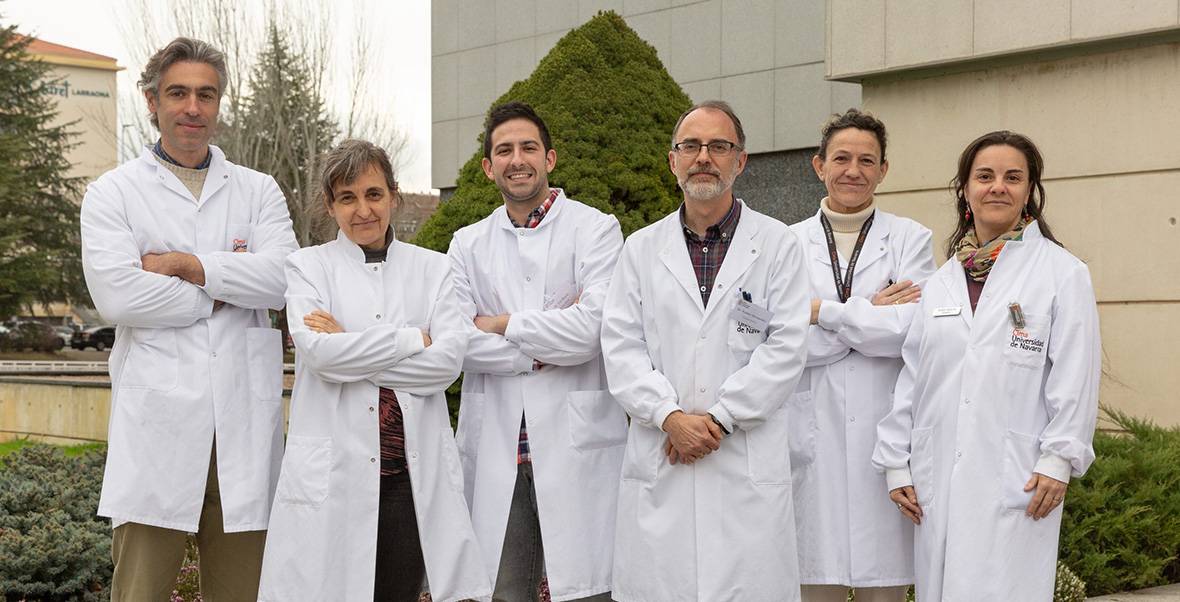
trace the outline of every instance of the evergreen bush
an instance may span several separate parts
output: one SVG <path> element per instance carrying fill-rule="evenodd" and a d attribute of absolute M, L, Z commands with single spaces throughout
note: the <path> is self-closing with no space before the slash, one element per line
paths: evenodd
<path fill-rule="evenodd" d="M 1069 486 L 1064 509 L 1059 556 L 1085 583 L 1090 596 L 1157 586 L 1180 581 L 1180 452 L 1180 428 L 1164 428 L 1115 410 L 1103 409 L 1107 419 L 1125 432 L 1116 434 L 1098 433 L 1093 441 L 1097 458 L 1084 477 L 1074 480 Z"/>
<path fill-rule="evenodd" d="M 550 175 L 551 185 L 563 188 L 568 196 L 617 216 L 626 235 L 672 212 L 679 204 L 676 181 L 667 164 L 672 128 L 680 115 L 692 102 L 665 70 L 653 47 L 643 40 L 615 12 L 602 12 L 558 41 L 527 80 L 517 81 L 493 106 L 513 100 L 530 104 L 547 123 L 558 158 L 556 168 Z M 455 195 L 441 205 L 414 239 L 415 244 L 445 252 L 455 230 L 484 218 L 503 202 L 497 188 L 482 172 L 482 133 L 475 152 L 459 171 Z"/>
<path fill-rule="evenodd" d="M 60 448 L 46 445 L 27 445 L 0 459 L 0 599 L 53 602 L 78 600 L 87 602 L 109 600 L 109 584 L 112 573 L 110 523 L 96 516 L 105 456 L 100 450 L 69 458 Z"/>

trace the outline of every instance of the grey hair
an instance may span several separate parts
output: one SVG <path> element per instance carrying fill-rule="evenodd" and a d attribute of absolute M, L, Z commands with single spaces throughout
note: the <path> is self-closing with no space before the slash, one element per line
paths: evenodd
<path fill-rule="evenodd" d="M 178 37 L 159 50 L 148 60 L 137 84 L 140 90 L 149 94 L 158 99 L 160 82 L 163 72 L 177 62 L 197 62 L 207 64 L 214 69 L 218 76 L 218 97 L 224 93 L 228 78 L 225 55 L 209 43 L 188 37 Z M 159 129 L 158 117 L 153 113 L 150 117 L 150 123 Z"/>
<path fill-rule="evenodd" d="M 674 146 L 677 142 L 676 137 L 679 129 L 682 123 L 689 114 L 699 109 L 711 109 L 719 111 L 729 117 L 733 124 L 738 138 L 737 143 L 739 150 L 745 148 L 746 137 L 741 122 L 732 108 L 727 102 L 719 100 L 707 100 L 696 104 L 680 115 L 674 127 L 672 135 L 672 143 Z"/>
<path fill-rule="evenodd" d="M 328 152 L 325 158 L 321 181 L 325 202 L 329 205 L 334 202 L 333 186 L 341 183 L 348 184 L 353 182 L 369 167 L 375 167 L 382 173 L 391 194 L 396 194 L 398 188 L 389 156 L 384 149 L 367 141 L 356 139 L 346 139 Z"/>

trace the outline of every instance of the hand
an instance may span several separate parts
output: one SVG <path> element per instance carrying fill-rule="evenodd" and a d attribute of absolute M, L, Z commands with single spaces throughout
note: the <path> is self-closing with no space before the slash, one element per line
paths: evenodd
<path fill-rule="evenodd" d="M 1045 517 L 1063 502 L 1068 484 L 1038 473 L 1034 473 L 1022 490 L 1026 492 L 1037 490 L 1026 509 L 1026 515 L 1038 520 Z"/>
<path fill-rule="evenodd" d="M 662 428 L 668 435 L 668 446 L 679 454 L 678 460 L 684 463 L 691 463 L 718 449 L 723 435 L 720 428 L 706 415 L 687 414 L 679 410 L 669 415 L 663 423 Z M 670 461 L 674 459 L 669 452 Z"/>
<path fill-rule="evenodd" d="M 921 293 L 920 288 L 910 280 L 904 280 L 890 285 L 872 297 L 872 304 L 878 306 L 910 303 L 920 301 Z"/>
<path fill-rule="evenodd" d="M 497 316 L 476 316 L 474 319 L 475 326 L 481 331 L 492 334 L 504 335 L 510 318 L 510 314 L 502 314 Z"/>
<path fill-rule="evenodd" d="M 306 326 L 314 332 L 323 333 L 341 333 L 345 330 L 339 325 L 331 314 L 318 309 L 304 316 L 303 321 Z"/>
<path fill-rule="evenodd" d="M 905 486 L 890 491 L 889 496 L 891 500 L 898 506 L 899 511 L 916 525 L 920 525 L 923 514 L 917 500 L 913 486 Z"/>
<path fill-rule="evenodd" d="M 142 270 L 167 276 L 175 276 L 198 286 L 205 286 L 205 275 L 202 264 L 196 256 L 187 253 L 177 252 L 169 252 L 165 253 L 152 253 L 146 254 L 141 257 Z"/>
<path fill-rule="evenodd" d="M 426 330 L 420 330 L 424 344 L 424 348 L 430 347 L 432 340 L 430 336 Z"/>
<path fill-rule="evenodd" d="M 820 299 L 811 299 L 811 310 L 810 325 L 817 325 L 822 302 Z"/>

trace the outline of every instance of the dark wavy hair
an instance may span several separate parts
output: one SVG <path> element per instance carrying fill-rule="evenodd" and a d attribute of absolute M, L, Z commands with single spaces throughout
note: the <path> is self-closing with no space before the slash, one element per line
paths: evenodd
<path fill-rule="evenodd" d="M 861 111 L 855 108 L 851 108 L 842 114 L 833 114 L 823 126 L 821 130 L 821 140 L 816 155 L 826 161 L 826 154 L 830 140 L 835 134 L 844 129 L 853 128 L 873 133 L 879 144 L 881 155 L 880 159 L 883 163 L 886 159 L 886 152 L 887 135 L 884 123 L 870 113 Z"/>
<path fill-rule="evenodd" d="M 960 155 L 956 174 L 950 184 L 956 199 L 957 225 L 952 235 L 947 239 L 947 257 L 953 257 L 956 247 L 974 223 L 967 216 L 968 203 L 965 194 L 965 189 L 970 178 L 971 168 L 978 153 L 985 148 L 997 145 L 1005 145 L 1014 148 L 1023 154 L 1027 162 L 1030 187 L 1030 194 L 1024 209 L 1025 213 L 1037 221 L 1040 232 L 1047 239 L 1060 246 L 1064 246 L 1056 239 L 1043 215 L 1046 199 L 1046 194 L 1042 183 L 1043 165 L 1042 155 L 1034 143 L 1026 136 L 1006 130 L 999 130 L 982 135 L 969 144 Z"/>
<path fill-rule="evenodd" d="M 525 119 L 531 122 L 538 128 L 543 148 L 546 153 L 552 149 L 552 144 L 550 134 L 546 124 L 530 105 L 517 101 L 512 101 L 492 107 L 485 120 L 483 142 L 483 157 L 490 160 L 492 148 L 492 134 L 495 129 L 505 122 L 515 119 Z"/>

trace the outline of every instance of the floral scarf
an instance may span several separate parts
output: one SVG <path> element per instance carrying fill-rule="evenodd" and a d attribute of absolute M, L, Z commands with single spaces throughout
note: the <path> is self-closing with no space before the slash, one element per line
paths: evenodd
<path fill-rule="evenodd" d="M 969 228 L 961 240 L 957 243 L 955 253 L 956 258 L 963 266 L 968 276 L 976 282 L 984 282 L 1005 244 L 1009 241 L 1022 239 L 1024 229 L 1033 221 L 1031 217 L 1023 217 L 1014 228 L 991 241 L 981 246 L 973 226 Z"/>

